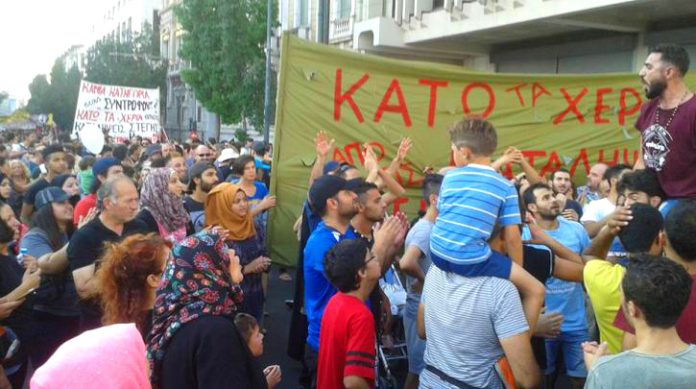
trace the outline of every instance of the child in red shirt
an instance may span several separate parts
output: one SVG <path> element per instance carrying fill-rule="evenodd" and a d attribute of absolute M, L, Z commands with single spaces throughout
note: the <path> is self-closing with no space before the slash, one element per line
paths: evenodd
<path fill-rule="evenodd" d="M 321 323 L 317 381 L 317 388 L 328 389 L 351 387 L 370 388 L 375 387 L 375 329 L 373 317 L 365 302 L 381 276 L 381 264 L 362 239 L 342 240 L 328 252 L 324 260 L 324 271 L 327 277 L 339 291 L 329 301 L 325 309 Z"/>

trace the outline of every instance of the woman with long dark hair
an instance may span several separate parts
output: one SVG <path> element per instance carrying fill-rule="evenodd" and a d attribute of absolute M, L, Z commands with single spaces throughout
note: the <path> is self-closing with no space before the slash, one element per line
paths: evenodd
<path fill-rule="evenodd" d="M 104 253 L 98 277 L 101 290 L 100 296 L 103 313 L 102 320 L 104 325 L 120 323 L 134 323 L 145 339 L 151 328 L 152 320 L 152 311 L 155 299 L 155 293 L 163 272 L 166 261 L 170 254 L 172 245 L 157 234 L 151 233 L 146 235 L 136 234 L 128 237 L 119 243 L 109 243 Z"/>
<path fill-rule="evenodd" d="M 56 177 L 52 180 L 51 185 L 62 189 L 69 197 L 69 202 L 74 208 L 80 200 L 80 188 L 78 184 L 76 176 L 72 174 L 63 174 Z"/>
<path fill-rule="evenodd" d="M 37 323 L 36 334 L 30 342 L 32 346 L 32 363 L 36 366 L 43 364 L 58 347 L 65 341 L 79 334 L 80 312 L 77 304 L 78 300 L 72 273 L 66 263 L 62 270 L 51 274 L 43 274 L 41 285 L 36 292 L 33 302 L 33 315 Z M 27 250 L 27 254 L 37 259 L 59 251 L 68 243 L 70 237 L 74 231 L 73 220 L 73 207 L 69 202 L 69 197 L 63 190 L 57 187 L 48 187 L 37 193 L 35 204 L 35 212 L 32 217 L 33 226 L 21 241 L 20 247 Z"/>

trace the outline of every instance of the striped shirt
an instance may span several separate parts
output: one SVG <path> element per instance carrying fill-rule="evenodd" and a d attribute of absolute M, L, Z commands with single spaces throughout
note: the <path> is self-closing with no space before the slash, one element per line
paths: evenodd
<path fill-rule="evenodd" d="M 427 274 L 421 301 L 425 306 L 424 316 L 427 340 L 424 361 L 428 365 L 434 367 L 450 377 L 478 388 L 502 388 L 501 382 L 495 370 L 495 362 L 504 355 L 499 341 L 526 332 L 528 328 L 518 291 L 510 281 L 494 277 L 466 277 L 443 271 L 436 266 L 431 266 Z M 447 388 L 452 387 L 425 369 L 420 376 L 421 388 Z"/>
<path fill-rule="evenodd" d="M 503 226 L 521 224 L 517 192 L 513 184 L 496 172 L 489 166 L 471 164 L 450 171 L 445 175 L 439 195 L 438 206 L 439 215 L 432 231 L 430 247 L 432 253 L 443 260 L 462 265 L 481 263 L 490 257 L 491 251 L 487 241 L 497 221 Z"/>

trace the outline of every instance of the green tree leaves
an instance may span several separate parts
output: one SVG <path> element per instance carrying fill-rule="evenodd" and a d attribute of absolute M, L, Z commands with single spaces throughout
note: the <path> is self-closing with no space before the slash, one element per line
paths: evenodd
<path fill-rule="evenodd" d="M 264 47 L 266 38 L 266 0 L 183 0 L 175 11 L 179 22 L 186 32 L 182 39 L 180 54 L 182 58 L 191 62 L 191 69 L 182 71 L 183 80 L 194 89 L 196 96 L 209 111 L 219 114 L 223 123 L 237 123 L 245 118 L 249 119 L 256 128 L 262 128 L 263 120 L 263 108 L 265 61 Z"/>

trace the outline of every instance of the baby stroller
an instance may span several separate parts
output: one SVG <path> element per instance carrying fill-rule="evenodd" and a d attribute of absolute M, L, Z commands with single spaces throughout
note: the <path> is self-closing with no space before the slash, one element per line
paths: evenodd
<path fill-rule="evenodd" d="M 383 334 L 377 343 L 378 373 L 377 387 L 382 388 L 393 389 L 400 388 L 399 380 L 392 370 L 399 367 L 404 368 L 407 374 L 408 362 L 407 350 L 403 325 L 403 311 L 406 301 L 407 294 L 402 282 L 399 274 L 393 265 L 379 282 L 381 288 L 389 300 L 391 305 L 392 323 L 390 332 Z"/>

